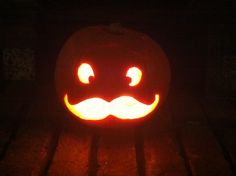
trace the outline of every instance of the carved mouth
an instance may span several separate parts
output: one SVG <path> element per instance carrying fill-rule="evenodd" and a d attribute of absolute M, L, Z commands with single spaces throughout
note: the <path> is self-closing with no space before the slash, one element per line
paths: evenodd
<path fill-rule="evenodd" d="M 70 111 L 75 115 L 80 118 L 86 120 L 100 120 L 104 119 L 110 115 L 111 115 L 120 119 L 135 119 L 142 118 L 149 114 L 150 113 L 157 107 L 159 100 L 159 94 L 155 94 L 155 100 L 150 104 L 145 104 L 141 102 L 130 96 L 121 96 L 116 98 L 109 102 L 104 100 L 104 99 L 96 97 L 94 98 L 90 98 L 76 104 L 70 104 L 68 100 L 68 96 L 66 93 L 64 97 L 64 102 L 69 111 Z"/>

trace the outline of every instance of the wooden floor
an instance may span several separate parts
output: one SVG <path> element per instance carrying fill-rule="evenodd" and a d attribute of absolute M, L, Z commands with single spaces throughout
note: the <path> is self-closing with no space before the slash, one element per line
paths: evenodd
<path fill-rule="evenodd" d="M 49 86 L 41 86 L 36 89 L 34 85 L 10 84 L 0 93 L 0 115 L 0 176 L 21 176 L 36 175 L 65 176 L 95 175 L 104 176 L 130 176 L 134 175 L 161 176 L 183 176 L 187 175 L 212 176 L 218 175 L 221 176 L 236 175 L 236 130 L 235 126 L 236 118 L 236 110 L 229 103 L 216 100 L 205 100 L 194 96 L 186 91 L 172 94 L 159 115 L 154 116 L 152 119 L 139 126 L 122 129 L 109 129 L 89 128 L 68 118 L 58 102 L 53 88 Z"/>

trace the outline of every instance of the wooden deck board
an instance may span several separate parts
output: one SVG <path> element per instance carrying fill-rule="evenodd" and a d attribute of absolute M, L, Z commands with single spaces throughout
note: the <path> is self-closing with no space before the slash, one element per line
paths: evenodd
<path fill-rule="evenodd" d="M 134 131 L 131 129 L 125 129 L 127 130 L 112 131 L 106 130 L 101 134 L 100 135 L 98 154 L 98 165 L 99 163 L 98 174 L 96 174 L 100 176 L 105 175 L 121 176 L 125 174 L 132 176 L 133 175 L 137 175 L 136 159 L 135 150 Z"/>
<path fill-rule="evenodd" d="M 5 152 L 10 142 L 11 138 L 14 134 L 17 129 L 19 122 L 24 114 L 26 112 L 23 112 L 24 106 L 28 106 L 27 105 L 31 100 L 33 96 L 33 90 L 32 86 L 27 87 L 29 88 L 24 88 L 26 87 L 21 85 L 17 85 L 13 84 L 15 85 L 8 85 L 8 89 L 4 91 L 4 94 L 1 94 L 0 99 L 0 115 L 1 113 L 0 120 L 0 159 L 4 158 Z M 19 95 L 19 91 L 21 92 Z"/>
<path fill-rule="evenodd" d="M 18 95 L 26 90 L 7 89 L 10 94 L 6 92 L 0 96 L 0 105 L 3 105 L 0 111 L 2 115 L 0 119 L 0 153 L 5 149 L 5 153 L 0 162 L 0 175 L 71 175 L 110 175 L 114 176 L 125 175 L 195 175 L 232 175 L 236 172 L 231 168 L 235 167 L 236 157 L 236 144 L 234 138 L 236 131 L 230 123 L 235 120 L 235 110 L 229 111 L 225 108 L 221 109 L 207 102 L 200 104 L 197 98 L 190 95 L 180 94 L 171 103 L 171 112 L 168 105 L 162 108 L 162 113 L 155 115 L 141 126 L 129 128 L 117 129 L 96 129 L 81 125 L 75 121 L 68 123 L 61 119 L 66 118 L 52 88 L 42 87 L 34 102 L 29 106 L 28 110 L 22 113 L 22 108 L 29 103 L 29 96 Z M 225 149 L 229 154 L 230 160 L 226 157 Z M 12 137 L 12 131 L 17 128 L 17 129 Z M 209 126 L 213 121 L 213 127 Z M 223 117 L 227 115 L 227 120 Z M 222 127 L 220 122 L 224 122 Z M 215 132 L 220 135 L 217 137 Z M 6 143 L 10 145 L 6 147 Z"/>
<path fill-rule="evenodd" d="M 51 131 L 49 131 L 47 127 L 43 127 L 40 125 L 41 126 L 33 127 L 35 129 L 32 129 L 32 127 L 24 127 L 24 129 L 20 130 L 18 134 L 17 133 L 16 138 L 11 144 L 11 145 L 8 150 L 4 159 L 0 164 L 1 172 L 7 175 L 37 175 L 41 172 L 41 168 L 45 161 L 50 142 L 52 139 Z"/>
<path fill-rule="evenodd" d="M 222 129 L 219 131 L 218 132 L 220 136 L 221 137 L 224 144 L 224 145 L 229 153 L 232 164 L 232 167 L 234 167 L 234 172 L 235 174 L 236 162 L 236 142 L 235 138 L 236 130 L 235 128 L 231 128 L 229 129 Z"/>
<path fill-rule="evenodd" d="M 228 162 L 234 175 L 236 174 L 236 145 L 235 138 L 236 132 L 235 128 L 236 122 L 236 109 L 226 102 L 217 100 L 207 100 L 203 101 L 204 100 L 201 101 L 210 123 L 214 131 L 217 136 L 221 146 L 224 151 L 226 160 L 228 160 Z"/>
<path fill-rule="evenodd" d="M 183 146 L 185 154 L 191 169 L 192 175 L 232 175 L 231 169 L 230 169 L 229 165 L 225 159 L 223 151 L 220 146 L 218 141 L 210 127 L 207 124 L 207 120 L 204 112 L 199 102 L 195 98 L 191 98 L 191 94 L 182 96 L 182 101 L 178 101 L 180 107 L 185 107 L 185 110 L 181 111 L 177 107 L 172 108 L 172 112 L 174 116 L 175 121 L 177 121 L 179 117 L 184 116 L 187 122 L 178 128 L 178 132 L 180 137 L 181 142 Z"/>
<path fill-rule="evenodd" d="M 39 95 L 37 99 L 33 103 L 29 112 L 21 122 L 19 129 L 7 151 L 5 156 L 1 162 L 0 161 L 0 166 L 1 174 L 6 175 L 39 175 L 42 171 L 42 167 L 46 163 L 45 159 L 47 158 L 47 153 L 51 143 L 53 135 L 53 126 L 52 121 L 49 117 L 53 117 L 57 116 L 55 113 L 59 112 L 55 106 L 53 101 L 48 101 L 44 102 L 45 97 L 50 97 L 48 91 L 45 92 Z M 53 100 L 52 98 L 49 100 Z"/>
<path fill-rule="evenodd" d="M 147 176 L 158 175 L 177 175 L 182 176 L 187 175 L 187 173 L 184 164 L 183 159 L 180 154 L 178 146 L 176 143 L 176 141 L 172 132 L 166 132 L 158 134 L 154 137 L 145 139 L 145 145 L 144 145 L 146 165 L 146 174 Z"/>
<path fill-rule="evenodd" d="M 148 126 L 145 126 L 144 133 L 144 149 L 145 153 L 146 171 L 146 176 L 161 175 L 176 175 L 182 176 L 187 175 L 187 171 L 185 167 L 184 160 L 181 155 L 180 149 L 174 132 L 171 120 L 169 111 L 164 111 L 158 118 L 160 119 L 153 120 L 152 124 Z"/>
<path fill-rule="evenodd" d="M 182 94 L 181 101 L 176 102 L 176 100 L 172 105 L 172 113 L 174 117 L 175 122 L 184 118 L 186 122 L 182 123 L 182 125 L 178 127 L 178 134 L 184 150 L 187 161 L 193 175 L 232 175 L 232 172 L 227 161 L 226 160 L 222 149 L 214 133 L 208 125 L 208 120 L 203 108 L 199 102 L 198 99 L 193 97 L 189 95 Z M 186 107 L 180 111 L 179 107 Z M 173 105 L 178 104 L 178 107 Z"/>
<path fill-rule="evenodd" d="M 88 175 L 89 161 L 89 157 L 91 142 L 91 136 L 88 132 L 88 131 L 81 129 L 74 130 L 68 129 L 64 129 L 61 133 L 55 153 L 53 158 L 52 163 L 48 172 L 48 175 L 53 176 L 59 176 L 57 175 L 64 176 L 81 176 Z"/>
<path fill-rule="evenodd" d="M 214 135 L 209 129 L 208 127 L 196 126 L 187 126 L 183 128 L 182 127 L 181 132 L 182 142 L 184 146 L 192 171 L 193 175 L 217 175 L 221 176 L 222 175 L 226 176 L 229 175 L 233 175 L 230 169 L 229 165 L 225 159 L 224 156 L 223 152 Z"/>

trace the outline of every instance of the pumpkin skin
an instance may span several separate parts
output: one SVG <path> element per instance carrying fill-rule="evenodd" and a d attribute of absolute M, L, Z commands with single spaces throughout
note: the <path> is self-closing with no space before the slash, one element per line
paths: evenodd
<path fill-rule="evenodd" d="M 141 121 L 150 117 L 155 111 L 159 109 L 165 98 L 169 89 L 170 77 L 170 69 L 168 60 L 164 52 L 157 43 L 145 34 L 121 27 L 114 28 L 110 26 L 90 26 L 82 29 L 74 33 L 65 43 L 61 50 L 57 60 L 55 72 L 55 83 L 58 95 L 63 104 L 72 116 L 85 122 L 91 124 L 96 124 L 104 126 L 113 126 L 119 124 L 135 123 Z M 82 106 L 82 110 L 92 111 L 97 108 L 103 103 L 100 100 L 107 101 L 104 103 L 103 112 L 112 107 L 106 105 L 116 101 L 123 96 L 129 97 L 129 99 L 136 100 L 140 106 L 134 112 L 145 107 L 140 105 L 151 105 L 156 104 L 150 112 L 140 115 L 134 115 L 130 117 L 124 113 L 120 115 L 116 113 L 108 113 L 104 116 L 92 118 L 80 113 L 76 113 L 69 109 L 78 104 L 96 98 L 100 99 L 93 108 L 87 109 Z M 93 72 L 93 76 L 87 77 L 87 83 L 84 83 L 80 80 L 78 71 L 82 64 L 88 64 Z M 137 85 L 133 86 L 128 85 L 134 80 L 126 75 L 130 67 L 134 67 L 141 71 L 142 76 Z M 113 103 L 116 108 L 119 104 Z"/>

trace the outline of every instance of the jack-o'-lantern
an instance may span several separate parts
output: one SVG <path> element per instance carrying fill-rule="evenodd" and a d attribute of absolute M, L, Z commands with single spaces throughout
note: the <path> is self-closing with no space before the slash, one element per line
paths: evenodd
<path fill-rule="evenodd" d="M 155 110 L 159 109 L 160 105 L 164 100 L 168 90 L 170 79 L 170 70 L 168 60 L 160 46 L 145 34 L 121 27 L 103 26 L 90 26 L 82 29 L 74 33 L 66 42 L 61 50 L 56 64 L 55 77 L 56 87 L 58 95 L 64 106 L 70 113 L 73 117 L 92 123 L 98 123 L 107 124 L 114 123 L 133 122 L 148 118 Z"/>

